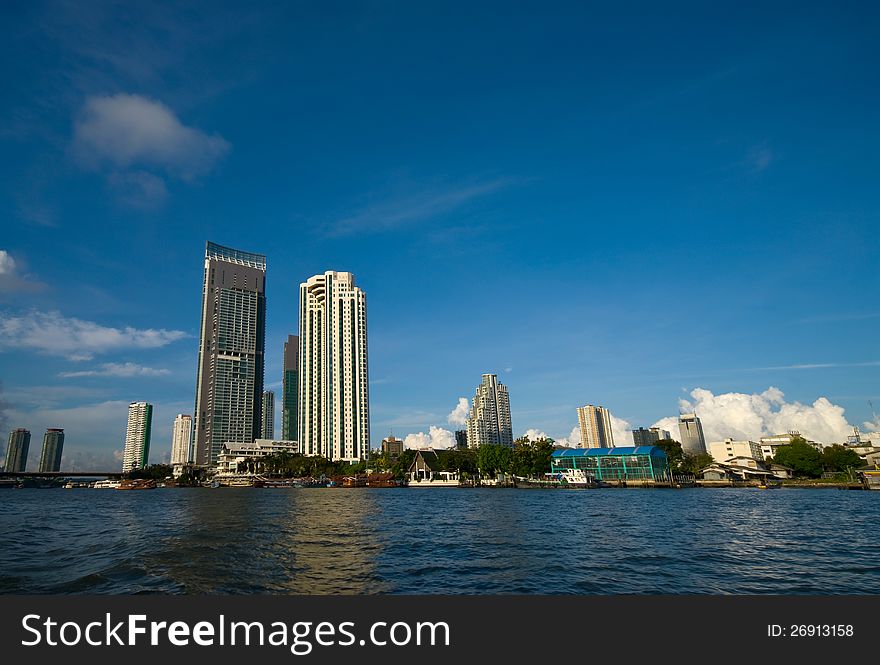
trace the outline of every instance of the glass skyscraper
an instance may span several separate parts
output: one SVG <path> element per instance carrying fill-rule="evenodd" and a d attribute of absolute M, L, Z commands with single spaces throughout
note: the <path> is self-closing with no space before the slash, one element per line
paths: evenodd
<path fill-rule="evenodd" d="M 45 431 L 39 466 L 39 472 L 56 472 L 60 471 L 61 460 L 63 451 L 64 437 L 64 430 L 59 428 L 49 428 Z"/>
<path fill-rule="evenodd" d="M 266 306 L 265 292 L 266 258 L 262 255 L 236 250 L 208 242 L 206 246 L 197 386 L 194 416 L 195 431 L 194 462 L 199 465 L 215 465 L 223 444 L 229 442 L 250 443 L 261 436 L 262 396 L 263 392 Z"/>
<path fill-rule="evenodd" d="M 29 450 L 30 436 L 30 431 L 23 428 L 19 428 L 10 432 L 7 444 L 5 463 L 5 471 L 10 472 L 25 472 Z"/>
<path fill-rule="evenodd" d="M 282 406 L 282 439 L 287 441 L 294 440 L 298 437 L 298 374 L 299 336 L 289 335 L 287 340 L 284 344 L 283 357 L 283 383 Z"/>
<path fill-rule="evenodd" d="M 263 439 L 273 440 L 275 437 L 274 433 L 275 429 L 274 419 L 275 415 L 275 393 L 272 391 L 264 391 L 262 398 L 261 437 Z"/>

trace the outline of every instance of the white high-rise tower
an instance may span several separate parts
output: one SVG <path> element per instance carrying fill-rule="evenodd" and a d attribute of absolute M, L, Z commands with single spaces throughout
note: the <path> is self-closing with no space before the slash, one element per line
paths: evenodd
<path fill-rule="evenodd" d="M 358 461 L 366 455 L 370 447 L 369 402 L 365 294 L 355 283 L 354 274 L 347 272 L 326 271 L 323 275 L 313 276 L 300 285 L 300 322 L 298 370 L 299 391 L 297 424 L 300 449 L 307 455 L 321 455 L 332 460 Z"/>
<path fill-rule="evenodd" d="M 497 381 L 497 374 L 483 374 L 481 383 L 477 388 L 473 403 L 467 422 L 467 445 L 471 448 L 476 448 L 483 444 L 502 445 L 512 447 L 513 442 L 511 418 L 508 392 L 506 386 Z"/>
<path fill-rule="evenodd" d="M 138 468 L 144 468 L 148 463 L 151 433 L 152 405 L 145 402 L 132 402 L 128 408 L 128 420 L 123 457 L 123 463 L 122 472 L 126 473 Z"/>
<path fill-rule="evenodd" d="M 192 416 L 185 414 L 178 414 L 175 419 L 173 425 L 172 440 L 171 465 L 184 465 L 190 462 L 191 456 L 193 425 Z"/>

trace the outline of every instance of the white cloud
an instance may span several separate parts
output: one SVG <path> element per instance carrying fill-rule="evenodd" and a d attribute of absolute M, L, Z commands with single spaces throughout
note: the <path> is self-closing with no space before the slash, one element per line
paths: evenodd
<path fill-rule="evenodd" d="M 631 433 L 632 426 L 628 421 L 618 418 L 611 414 L 610 417 L 612 429 L 612 434 L 615 446 L 622 447 L 631 446 L 633 445 L 633 441 Z"/>
<path fill-rule="evenodd" d="M 23 262 L 15 258 L 6 250 L 0 249 L 0 294 L 5 293 L 16 293 L 31 292 L 42 289 L 46 286 L 27 273 L 25 266 Z"/>
<path fill-rule="evenodd" d="M 14 273 L 16 264 L 12 256 L 5 250 L 0 250 L 0 275 L 9 275 Z"/>
<path fill-rule="evenodd" d="M 727 393 L 716 395 L 707 389 L 697 388 L 691 392 L 691 400 L 680 399 L 680 408 L 684 411 L 697 413 L 700 418 L 707 442 L 720 441 L 727 437 L 756 440 L 761 437 L 798 429 L 804 437 L 824 443 L 842 442 L 852 431 L 852 425 L 847 422 L 843 407 L 834 404 L 824 397 L 817 398 L 811 405 L 787 401 L 783 392 L 777 388 L 771 387 L 761 393 Z M 679 439 L 678 417 L 666 417 L 653 425 L 669 430 L 675 439 Z"/>
<path fill-rule="evenodd" d="M 456 406 L 448 415 L 447 420 L 449 424 L 462 426 L 466 424 L 467 418 L 469 414 L 469 404 L 468 399 L 464 397 L 460 397 Z"/>
<path fill-rule="evenodd" d="M 441 449 L 454 447 L 456 443 L 454 433 L 448 430 L 435 426 L 430 426 L 428 433 L 421 432 L 408 434 L 404 439 L 404 447 L 410 449 L 429 448 Z"/>
<path fill-rule="evenodd" d="M 132 327 L 116 328 L 104 326 L 94 322 L 65 317 L 56 311 L 46 312 L 33 310 L 18 317 L 0 311 L 0 352 L 15 349 L 33 350 L 44 354 L 63 356 L 71 360 L 87 360 L 97 354 L 123 350 L 158 348 L 188 336 L 183 331 L 160 329 L 137 329 Z"/>
<path fill-rule="evenodd" d="M 540 430 L 533 428 L 529 428 L 522 436 L 526 438 L 533 442 L 541 439 L 552 438 L 544 432 Z"/>
<path fill-rule="evenodd" d="M 103 363 L 99 369 L 76 371 L 62 372 L 58 376 L 66 378 L 98 376 L 115 377 L 153 377 L 162 376 L 170 374 L 169 369 L 148 367 L 129 362 L 123 363 Z"/>
<path fill-rule="evenodd" d="M 96 169 L 108 164 L 115 170 L 141 166 L 160 169 L 173 176 L 186 180 L 191 180 L 208 172 L 229 149 L 229 143 L 218 135 L 209 135 L 197 129 L 184 125 L 170 109 L 159 101 L 132 94 L 117 94 L 109 96 L 95 96 L 87 99 L 75 123 L 73 143 L 74 154 L 86 165 Z"/>
<path fill-rule="evenodd" d="M 581 434 L 579 426 L 575 426 L 571 431 L 569 435 L 565 437 L 560 437 L 555 439 L 556 444 L 559 445 L 571 448 L 577 448 L 581 446 Z"/>

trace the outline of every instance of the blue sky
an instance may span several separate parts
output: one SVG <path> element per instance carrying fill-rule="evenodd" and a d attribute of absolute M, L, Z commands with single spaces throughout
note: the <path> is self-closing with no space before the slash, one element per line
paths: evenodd
<path fill-rule="evenodd" d="M 156 405 L 153 461 L 168 452 L 173 414 L 192 411 L 204 242 L 208 240 L 268 255 L 267 385 L 280 382 L 282 342 L 297 326 L 298 284 L 326 269 L 351 270 L 367 294 L 373 438 L 455 429 L 447 417 L 462 397 L 470 398 L 482 372 L 497 372 L 510 389 L 515 435 L 533 429 L 567 439 L 579 404 L 604 403 L 625 424 L 646 426 L 677 413 L 683 398 L 710 415 L 712 434 L 750 435 L 811 422 L 817 438 L 872 419 L 868 399 L 879 403 L 878 278 L 878 14 L 870 5 L 734 3 L 373 3 L 171 4 L 5 3 L 0 24 L 4 96 L 0 106 L 0 333 L 1 429 L 66 427 L 68 464 L 105 463 L 122 446 L 127 402 L 146 399 Z"/>

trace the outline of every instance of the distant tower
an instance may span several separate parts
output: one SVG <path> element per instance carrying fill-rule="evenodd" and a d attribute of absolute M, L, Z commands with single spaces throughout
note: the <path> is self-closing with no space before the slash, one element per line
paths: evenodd
<path fill-rule="evenodd" d="M 327 271 L 300 284 L 300 324 L 298 370 L 298 442 L 305 455 L 320 455 L 334 461 L 359 461 L 370 452 L 370 429 L 366 305 L 365 291 L 356 286 L 354 275 L 349 272 Z"/>
<path fill-rule="evenodd" d="M 48 428 L 44 435 L 43 445 L 39 465 L 39 472 L 58 472 L 60 469 L 64 440 L 64 430 L 59 428 Z"/>
<path fill-rule="evenodd" d="M 456 430 L 454 434 L 456 442 L 456 448 L 463 449 L 468 448 L 467 436 L 467 432 L 466 428 L 461 430 Z"/>
<path fill-rule="evenodd" d="M 483 374 L 481 384 L 477 387 L 471 410 L 467 419 L 467 445 L 471 448 L 476 448 L 484 444 L 502 445 L 512 447 L 513 442 L 511 416 L 508 389 L 497 380 L 497 374 Z"/>
<path fill-rule="evenodd" d="M 585 448 L 610 448 L 614 447 L 613 435 L 609 411 L 605 407 L 588 404 L 577 408 L 578 417 L 581 433 L 581 446 Z"/>
<path fill-rule="evenodd" d="M 29 450 L 30 436 L 29 430 L 23 428 L 19 428 L 10 432 L 7 444 L 5 463 L 5 471 L 10 472 L 25 472 Z"/>
<path fill-rule="evenodd" d="M 152 405 L 145 402 L 132 402 L 128 408 L 128 420 L 123 457 L 123 463 L 122 472 L 126 473 L 135 469 L 146 467 L 148 462 L 151 433 Z"/>
<path fill-rule="evenodd" d="M 185 414 L 178 414 L 175 419 L 173 424 L 171 457 L 170 461 L 172 465 L 186 465 L 191 461 L 192 435 L 193 423 L 192 416 Z"/>
<path fill-rule="evenodd" d="M 657 427 L 652 427 L 648 429 L 640 427 L 637 429 L 632 430 L 632 434 L 634 446 L 652 446 L 661 440 L 666 440 L 670 438 L 670 432 Z"/>
<path fill-rule="evenodd" d="M 284 344 L 283 357 L 283 383 L 282 406 L 282 440 L 289 441 L 298 438 L 298 423 L 297 419 L 298 403 L 298 371 L 299 337 L 295 335 L 289 335 L 287 340 Z"/>
<path fill-rule="evenodd" d="M 682 452 L 690 454 L 704 454 L 707 452 L 705 439 L 700 419 L 694 412 L 689 414 L 681 414 L 679 417 L 679 427 L 681 438 Z"/>
<path fill-rule="evenodd" d="M 261 438 L 263 439 L 274 440 L 275 436 L 274 416 L 275 414 L 275 393 L 272 391 L 264 391 L 262 399 Z"/>
<path fill-rule="evenodd" d="M 223 444 L 228 442 L 251 443 L 261 435 L 261 404 L 263 391 L 266 308 L 265 288 L 266 256 L 233 249 L 207 242 L 205 256 L 197 387 L 194 416 L 195 433 L 194 462 L 202 466 L 214 466 Z"/>

